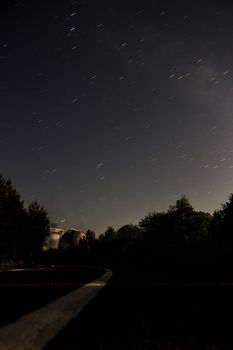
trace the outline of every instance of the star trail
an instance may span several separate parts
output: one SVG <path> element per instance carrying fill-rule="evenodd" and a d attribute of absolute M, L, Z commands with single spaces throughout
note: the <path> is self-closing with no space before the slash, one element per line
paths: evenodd
<path fill-rule="evenodd" d="M 152 1 L 62 0 L 56 1 L 15 0 L 1 2 L 0 10 L 0 173 L 11 178 L 26 203 L 36 199 L 47 209 L 51 220 L 66 228 L 94 229 L 100 235 L 110 224 L 117 228 L 126 223 L 137 223 L 147 213 L 154 210 L 164 210 L 184 193 L 196 209 L 211 212 L 227 199 L 233 188 L 233 49 L 232 45 L 233 21 L 233 7 L 229 1 Z"/>

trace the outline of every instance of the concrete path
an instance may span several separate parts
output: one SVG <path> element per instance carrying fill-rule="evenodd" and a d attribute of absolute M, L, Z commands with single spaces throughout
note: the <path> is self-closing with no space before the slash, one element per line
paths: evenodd
<path fill-rule="evenodd" d="M 28 314 L 20 318 L 15 322 L 7 325 L 0 329 L 0 350 L 41 350 L 47 345 L 50 340 L 54 338 L 61 329 L 71 320 L 78 315 L 81 311 L 109 281 L 112 276 L 112 272 L 107 269 L 105 274 L 95 280 L 72 292 L 39 309 Z"/>

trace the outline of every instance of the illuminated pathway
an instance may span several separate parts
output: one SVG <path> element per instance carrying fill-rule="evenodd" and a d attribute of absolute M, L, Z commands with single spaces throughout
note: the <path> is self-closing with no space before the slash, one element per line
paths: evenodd
<path fill-rule="evenodd" d="M 92 300 L 101 289 L 105 286 L 112 276 L 112 272 L 108 269 L 102 276 L 78 289 L 52 302 L 45 306 L 20 318 L 16 322 L 7 325 L 0 329 L 0 348 L 6 350 L 11 350 L 15 349 L 20 350 L 36 350 L 43 349 L 51 339 L 53 339 L 62 328 L 71 320 L 80 313 L 83 308 Z"/>

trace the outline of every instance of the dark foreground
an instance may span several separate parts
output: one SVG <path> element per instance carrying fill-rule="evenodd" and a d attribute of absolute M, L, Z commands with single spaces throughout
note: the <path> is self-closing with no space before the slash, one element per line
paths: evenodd
<path fill-rule="evenodd" d="M 12 271 L 0 272 L 0 326 L 1 326 L 14 321 L 18 318 L 36 309 L 41 307 L 50 302 L 80 287 L 84 284 L 96 278 L 104 273 L 104 269 L 84 267 L 72 267 L 60 267 L 44 269 L 44 268 L 31 269 L 24 271 Z"/>
<path fill-rule="evenodd" d="M 81 313 L 78 317 L 69 323 L 48 346 L 45 350 L 60 349 L 102 349 L 139 349 L 161 349 L 188 350 L 233 349 L 233 286 L 229 283 L 193 283 L 186 281 L 187 283 L 178 282 L 169 283 L 165 281 L 156 282 L 156 278 L 148 273 L 143 279 L 143 273 L 139 277 L 130 272 L 123 274 L 115 273 L 111 281 Z"/>

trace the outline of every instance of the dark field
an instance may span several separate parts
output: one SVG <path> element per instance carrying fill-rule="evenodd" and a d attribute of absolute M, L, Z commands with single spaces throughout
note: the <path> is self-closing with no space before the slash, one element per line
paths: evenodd
<path fill-rule="evenodd" d="M 165 277 L 156 281 L 156 276 L 150 272 L 137 274 L 128 272 L 123 274 L 115 273 L 109 285 L 101 291 L 93 301 L 83 310 L 79 316 L 68 324 L 49 345 L 45 350 L 58 349 L 143 349 L 172 349 L 176 350 L 183 349 L 207 349 L 233 349 L 232 331 L 233 319 L 233 287 L 230 283 L 194 282 L 189 281 L 181 282 L 168 282 Z"/>
<path fill-rule="evenodd" d="M 94 279 L 104 273 L 104 269 L 90 268 L 83 268 L 59 267 L 61 268 L 39 269 L 35 270 L 19 271 L 16 272 L 12 271 L 0 272 L 0 326 L 13 321 L 19 317 L 47 304 L 52 301 Z"/>

